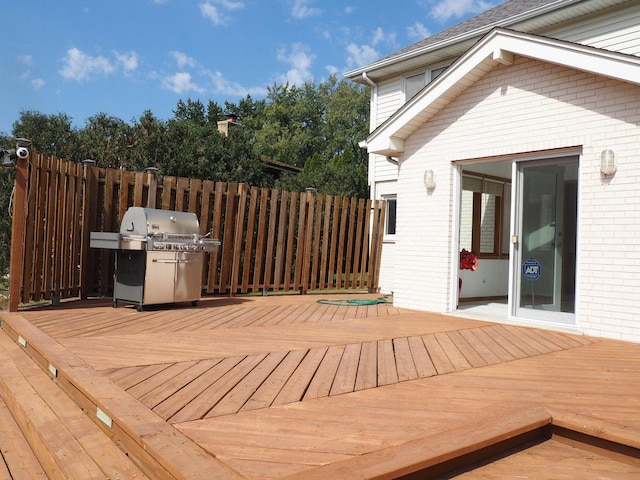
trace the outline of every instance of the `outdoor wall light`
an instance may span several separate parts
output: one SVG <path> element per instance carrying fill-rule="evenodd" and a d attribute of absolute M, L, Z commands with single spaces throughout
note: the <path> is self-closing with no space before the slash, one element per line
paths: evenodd
<path fill-rule="evenodd" d="M 96 161 L 92 159 L 86 159 L 82 161 L 82 164 L 85 166 L 94 166 L 96 165 Z"/>
<path fill-rule="evenodd" d="M 436 185 L 435 175 L 433 170 L 429 169 L 424 172 L 424 174 L 423 179 L 425 187 L 429 190 L 431 190 L 435 189 Z"/>
<path fill-rule="evenodd" d="M 611 149 L 606 149 L 601 152 L 601 162 L 600 169 L 602 174 L 606 176 L 611 176 L 616 172 L 617 168 L 616 163 L 615 152 Z"/>

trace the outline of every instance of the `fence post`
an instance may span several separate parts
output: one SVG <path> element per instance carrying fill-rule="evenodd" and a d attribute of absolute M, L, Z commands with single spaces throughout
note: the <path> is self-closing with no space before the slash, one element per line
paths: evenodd
<path fill-rule="evenodd" d="M 96 278 L 95 271 L 95 253 L 91 251 L 89 247 L 90 239 L 90 232 L 99 228 L 96 224 L 98 207 L 98 168 L 87 165 L 84 166 L 84 188 L 82 192 L 82 217 L 81 234 L 82 236 L 80 254 L 80 295 L 82 299 L 88 298 L 90 283 L 93 288 L 93 282 Z"/>
<path fill-rule="evenodd" d="M 22 283 L 22 278 L 25 252 L 24 251 L 25 225 L 27 208 L 26 208 L 29 167 L 28 159 L 18 159 L 16 169 L 15 188 L 13 208 L 10 261 L 9 301 L 8 306 L 10 312 L 17 312 L 20 298 L 20 290 Z M 32 151 L 31 156 L 36 155 Z"/>

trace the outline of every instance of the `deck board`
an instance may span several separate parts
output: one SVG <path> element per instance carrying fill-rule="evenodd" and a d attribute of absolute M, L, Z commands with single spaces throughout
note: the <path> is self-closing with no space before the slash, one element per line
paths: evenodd
<path fill-rule="evenodd" d="M 317 303 L 318 297 L 296 296 L 219 298 L 203 299 L 197 307 L 169 306 L 138 312 L 128 306 L 112 309 L 109 302 L 91 301 L 21 312 L 18 316 L 51 340 L 56 349 L 70 354 L 70 371 L 89 380 L 85 387 L 87 395 L 109 393 L 103 400 L 146 410 L 225 466 L 233 478 L 266 479 L 298 475 L 304 479 L 338 465 L 358 466 L 372 475 L 382 475 L 386 464 L 378 454 L 406 448 L 397 458 L 415 459 L 422 454 L 410 445 L 428 438 L 444 440 L 451 430 L 473 432 L 479 421 L 498 429 L 509 424 L 510 412 L 541 407 L 572 428 L 581 426 L 619 442 L 634 443 L 640 432 L 640 345 L 539 329 L 403 310 L 386 303 L 351 306 Z M 132 412 L 126 423 L 129 434 L 139 433 L 139 442 L 154 438 L 163 429 L 138 426 Z M 162 450 L 172 468 L 187 468 L 185 462 L 173 458 L 169 448 Z M 592 464 L 609 475 L 618 465 L 608 460 Z M 540 452 L 539 461 L 552 461 L 555 443 L 549 443 L 549 451 Z M 524 457 L 513 456 L 505 465 L 527 465 Z M 563 458 L 565 447 L 558 448 L 558 460 Z M 496 473 L 509 470 L 496 463 Z M 12 317 L 8 314 L 6 328 L 11 328 Z M 108 383 L 100 387 L 97 377 Z M 577 457 L 569 455 L 568 464 Z"/>

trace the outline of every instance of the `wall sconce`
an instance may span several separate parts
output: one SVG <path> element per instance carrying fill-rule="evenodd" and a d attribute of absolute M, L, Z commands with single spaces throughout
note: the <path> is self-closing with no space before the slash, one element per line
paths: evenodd
<path fill-rule="evenodd" d="M 424 172 L 424 176 L 423 179 L 425 187 L 429 190 L 431 190 L 435 189 L 436 185 L 435 175 L 433 170 L 429 169 Z"/>
<path fill-rule="evenodd" d="M 615 156 L 615 152 L 611 149 L 606 149 L 601 152 L 601 164 L 600 169 L 602 174 L 606 176 L 610 176 L 614 174 L 617 169 Z"/>

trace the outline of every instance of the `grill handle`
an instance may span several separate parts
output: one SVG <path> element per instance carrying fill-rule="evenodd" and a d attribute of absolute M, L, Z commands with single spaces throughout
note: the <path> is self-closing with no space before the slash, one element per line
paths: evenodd
<path fill-rule="evenodd" d="M 152 261 L 153 263 L 170 264 L 191 263 L 195 262 L 197 260 L 179 259 L 153 259 Z"/>

